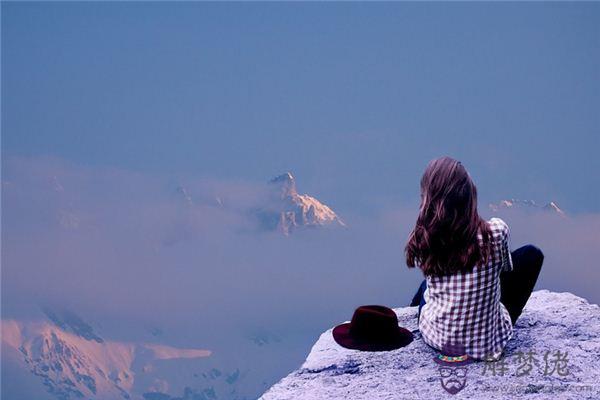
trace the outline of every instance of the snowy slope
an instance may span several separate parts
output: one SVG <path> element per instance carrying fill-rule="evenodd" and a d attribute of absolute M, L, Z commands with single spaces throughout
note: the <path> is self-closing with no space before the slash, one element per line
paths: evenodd
<path fill-rule="evenodd" d="M 255 398 L 270 385 L 273 370 L 290 370 L 290 365 L 279 356 L 285 350 L 290 351 L 289 343 L 282 343 L 280 338 L 267 332 L 227 341 L 229 347 L 235 348 L 237 352 L 225 351 L 220 347 L 214 350 L 191 348 L 179 348 L 160 343 L 152 343 L 147 341 L 133 342 L 110 340 L 73 313 L 62 312 L 58 313 L 46 310 L 41 316 L 29 319 L 5 319 L 1 321 L 2 345 L 2 384 L 0 397 L 4 400 L 51 400 L 88 399 L 92 400 L 125 399 L 139 400 L 158 399 L 162 400 L 179 399 L 194 400 L 223 399 L 234 400 Z"/>
<path fill-rule="evenodd" d="M 117 399 L 144 398 L 144 393 L 167 391 L 174 388 L 169 387 L 169 378 L 161 380 L 155 373 L 162 362 L 201 359 L 211 357 L 211 351 L 203 349 L 181 349 L 154 343 L 130 343 L 105 340 L 96 335 L 89 337 L 84 334 L 71 332 L 66 326 L 62 328 L 50 320 L 21 321 L 13 320 L 1 320 L 3 373 L 2 399 L 19 399 L 29 393 L 36 398 L 47 398 L 49 393 L 53 399 Z M 145 381 L 148 385 L 139 385 Z"/>

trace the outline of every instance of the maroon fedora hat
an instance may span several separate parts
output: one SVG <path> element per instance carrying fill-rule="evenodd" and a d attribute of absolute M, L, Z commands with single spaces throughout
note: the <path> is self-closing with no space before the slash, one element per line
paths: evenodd
<path fill-rule="evenodd" d="M 413 334 L 408 330 L 399 326 L 396 314 L 393 310 L 387 307 L 378 305 L 365 305 L 357 308 L 354 313 L 351 322 L 342 324 L 335 327 L 332 332 L 334 340 L 341 346 L 346 348 L 367 351 L 384 351 L 393 350 L 408 345 L 413 339 Z"/>

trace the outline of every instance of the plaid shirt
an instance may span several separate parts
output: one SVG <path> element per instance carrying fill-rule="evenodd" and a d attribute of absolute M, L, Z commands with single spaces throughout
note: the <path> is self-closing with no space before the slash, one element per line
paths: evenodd
<path fill-rule="evenodd" d="M 509 313 L 500 300 L 500 273 L 504 270 L 512 270 L 512 260 L 509 248 L 509 227 L 501 218 L 491 218 L 488 222 L 492 231 L 492 257 L 486 266 L 477 265 L 471 272 L 439 277 L 426 276 L 427 287 L 423 295 L 426 302 L 421 311 L 419 328 L 425 342 L 440 351 L 445 343 L 463 344 L 469 357 L 480 360 L 499 359 L 506 344 L 511 337 L 513 328 Z M 479 232 L 478 237 L 482 245 L 482 237 Z"/>

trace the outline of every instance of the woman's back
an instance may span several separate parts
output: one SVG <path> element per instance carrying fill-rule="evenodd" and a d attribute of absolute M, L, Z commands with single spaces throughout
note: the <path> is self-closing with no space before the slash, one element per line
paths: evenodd
<path fill-rule="evenodd" d="M 426 276 L 427 288 L 424 293 L 425 304 L 420 313 L 419 328 L 426 343 L 435 348 L 442 349 L 445 343 L 464 344 L 467 354 L 476 359 L 498 359 L 512 334 L 512 325 L 510 316 L 506 308 L 500 301 L 500 272 L 513 269 L 509 244 L 509 228 L 501 218 L 492 218 L 487 222 L 491 230 L 491 256 L 487 264 L 476 265 L 471 271 L 440 276 L 430 275 Z M 483 246 L 482 235 L 478 234 L 480 245 Z"/>

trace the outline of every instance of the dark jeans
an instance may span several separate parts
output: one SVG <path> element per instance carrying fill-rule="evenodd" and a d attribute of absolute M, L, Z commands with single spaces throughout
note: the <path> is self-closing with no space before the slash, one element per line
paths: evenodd
<path fill-rule="evenodd" d="M 532 292 L 540 272 L 544 258 L 542 251 L 537 247 L 530 244 L 521 247 L 511 252 L 513 267 L 513 271 L 504 271 L 500 273 L 501 293 L 501 301 L 507 309 L 510 315 L 513 325 L 515 324 Z M 426 288 L 426 280 L 423 280 L 412 300 L 410 306 L 419 306 L 418 313 L 418 317 L 420 317 L 421 308 L 425 303 L 423 293 Z"/>

